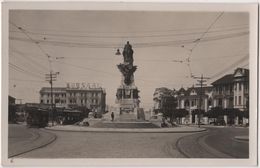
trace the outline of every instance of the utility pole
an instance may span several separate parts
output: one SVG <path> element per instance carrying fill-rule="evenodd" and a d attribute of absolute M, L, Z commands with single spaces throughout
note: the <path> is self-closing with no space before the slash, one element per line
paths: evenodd
<path fill-rule="evenodd" d="M 211 79 L 208 77 L 203 77 L 203 73 L 201 76 L 202 77 L 194 77 L 196 76 L 192 77 L 195 79 L 199 79 L 200 80 L 196 80 L 199 82 L 195 85 L 200 86 L 200 92 L 199 107 L 198 122 L 198 127 L 200 127 L 201 114 L 202 108 L 202 98 L 203 94 L 202 96 L 203 91 L 202 87 L 207 85 L 203 83 L 207 82 L 206 78 L 207 79 Z"/>
<path fill-rule="evenodd" d="M 46 80 L 47 81 L 50 83 L 51 87 L 51 110 L 52 126 L 54 126 L 54 111 L 53 104 L 54 106 L 53 99 L 53 81 L 56 81 L 57 77 L 57 74 L 58 76 L 59 72 L 54 73 L 51 71 L 50 70 L 50 74 L 45 74 Z"/>

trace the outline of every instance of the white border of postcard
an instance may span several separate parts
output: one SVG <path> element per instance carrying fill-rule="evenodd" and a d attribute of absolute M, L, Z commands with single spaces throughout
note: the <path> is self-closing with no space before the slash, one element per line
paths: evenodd
<path fill-rule="evenodd" d="M 154 2 L 151 3 L 147 2 L 81 2 L 41 2 L 19 1 L 15 2 L 10 1 L 2 3 L 2 104 L 1 108 L 2 112 L 1 122 L 2 144 L 2 164 L 5 166 L 253 166 L 257 165 L 257 91 L 257 56 L 258 18 L 258 3 L 233 3 L 229 4 L 203 3 L 199 4 L 193 3 L 176 3 L 166 2 L 162 3 Z M 8 34 L 8 10 L 14 9 L 57 10 L 93 10 L 140 11 L 211 11 L 245 12 L 250 12 L 250 58 L 249 62 L 250 74 L 250 109 L 249 152 L 249 159 L 197 159 L 185 158 L 179 159 L 175 158 L 159 159 L 161 158 L 143 159 L 74 159 L 8 159 L 7 153 L 8 149 L 8 101 Z"/>

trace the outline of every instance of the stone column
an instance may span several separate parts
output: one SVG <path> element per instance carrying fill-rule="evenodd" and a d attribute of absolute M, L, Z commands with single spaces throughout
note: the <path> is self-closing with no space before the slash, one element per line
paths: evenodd
<path fill-rule="evenodd" d="M 204 102 L 205 107 L 204 108 L 206 113 L 208 110 L 208 99 L 206 98 L 205 97 Z"/>
<path fill-rule="evenodd" d="M 245 107 L 244 98 L 244 84 L 242 83 L 240 83 L 241 87 L 241 94 L 240 92 L 241 96 L 241 103 L 243 109 Z"/>
<path fill-rule="evenodd" d="M 237 115 L 235 118 L 235 125 L 238 125 L 239 123 L 239 119 Z"/>
<path fill-rule="evenodd" d="M 204 122 L 205 124 L 209 124 L 209 120 L 208 117 L 204 117 Z"/>
<path fill-rule="evenodd" d="M 227 115 L 224 115 L 224 119 L 226 125 L 227 123 Z"/>
<path fill-rule="evenodd" d="M 189 100 L 189 119 L 190 119 L 189 123 L 192 124 L 192 118 L 191 105 L 191 100 Z"/>
<path fill-rule="evenodd" d="M 195 124 L 198 124 L 198 115 L 196 113 L 195 118 Z"/>
<path fill-rule="evenodd" d="M 121 88 L 122 98 L 123 100 L 124 98 L 125 92 L 124 91 L 126 90 L 122 89 Z"/>
<path fill-rule="evenodd" d="M 216 99 L 214 99 L 213 102 L 213 107 L 216 107 L 217 105 Z"/>

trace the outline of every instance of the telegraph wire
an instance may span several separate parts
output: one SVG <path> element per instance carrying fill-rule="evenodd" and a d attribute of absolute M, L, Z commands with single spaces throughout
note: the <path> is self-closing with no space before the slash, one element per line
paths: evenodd
<path fill-rule="evenodd" d="M 146 30 L 138 31 L 134 31 L 128 32 L 130 31 L 124 32 L 126 31 L 122 32 L 118 31 L 114 32 L 112 31 L 106 32 L 98 31 L 100 32 L 94 31 L 89 31 L 81 30 L 83 31 L 77 30 L 66 30 L 48 29 L 33 29 L 27 28 L 28 31 L 37 32 L 37 31 L 46 32 L 56 32 L 61 33 L 59 32 L 74 33 L 78 33 L 82 34 L 83 33 L 100 34 L 111 34 L 117 33 L 122 34 L 129 33 L 133 34 L 134 33 L 138 34 L 149 33 L 163 33 L 179 31 L 183 31 L 200 30 L 205 30 L 205 28 L 203 27 L 195 27 L 193 28 L 173 28 L 165 30 Z M 249 25 L 247 24 L 238 24 L 240 25 L 235 24 L 237 25 L 221 26 L 216 27 L 213 29 L 223 29 L 235 27 L 249 27 Z"/>
<path fill-rule="evenodd" d="M 28 39 L 32 41 L 40 50 L 47 58 L 49 61 L 50 70 L 52 69 L 51 60 L 50 61 L 51 56 L 45 52 L 41 46 L 40 44 L 39 46 L 39 41 L 37 41 L 30 37 L 28 33 L 27 34 L 26 30 L 21 27 L 18 26 L 14 23 L 9 21 L 9 23 L 15 27 L 28 37 Z"/>
<path fill-rule="evenodd" d="M 171 34 L 167 34 L 149 35 L 124 35 L 119 36 L 103 35 L 80 35 L 66 34 L 44 33 L 37 32 L 25 31 L 29 34 L 34 35 L 38 35 L 43 36 L 47 39 L 46 37 L 50 36 L 59 37 L 64 37 L 81 38 L 117 38 L 138 38 L 155 37 L 165 37 L 180 36 L 195 35 L 203 33 L 206 33 L 204 32 L 191 32 L 185 33 Z M 208 31 L 207 33 L 217 33 L 225 31 L 229 32 L 230 31 L 245 29 L 245 28 L 248 29 L 248 27 L 242 27 L 240 28 L 234 28 L 223 30 Z M 17 33 L 21 33 L 23 32 L 17 31 L 9 31 L 12 32 Z"/>
<path fill-rule="evenodd" d="M 205 32 L 204 33 L 203 32 L 201 36 L 194 41 L 195 44 L 194 45 L 190 50 L 190 52 L 187 59 L 187 65 L 189 69 L 190 75 L 192 78 L 193 76 L 193 71 L 192 73 L 190 62 L 192 61 L 190 61 L 192 54 L 195 49 L 204 38 L 204 37 L 209 31 L 213 26 L 220 18 L 224 13 L 225 12 L 221 12 L 216 18 L 209 26 Z"/>
<path fill-rule="evenodd" d="M 28 59 L 29 60 L 33 63 L 42 68 L 42 70 L 46 71 L 47 70 L 49 69 L 38 62 L 31 58 L 27 55 L 26 55 L 19 51 L 13 48 L 12 47 L 10 51 L 16 53 L 16 54 Z"/>
<path fill-rule="evenodd" d="M 34 76 L 32 77 L 42 78 L 42 77 L 29 71 L 27 71 L 20 67 L 14 64 L 10 63 L 9 62 L 9 67 L 19 72 L 29 75 Z"/>
<path fill-rule="evenodd" d="M 113 43 L 103 43 L 83 42 L 85 43 L 79 42 L 60 41 L 48 40 L 43 40 L 39 39 L 37 43 L 41 43 L 43 45 L 62 46 L 65 47 L 74 47 L 81 48 L 79 47 L 90 48 L 117 48 L 118 45 L 119 47 L 119 44 Z M 195 39 L 186 39 L 184 40 L 165 41 L 155 42 L 149 42 L 137 43 L 133 43 L 136 49 L 137 48 L 157 47 L 165 47 L 176 46 L 180 46 L 184 44 L 193 44 Z M 247 35 L 250 33 L 247 31 L 245 32 L 232 33 L 225 35 L 211 36 L 200 40 L 200 44 L 202 42 L 206 42 L 220 40 L 231 38 L 234 38 Z M 12 37 L 12 36 L 8 38 L 11 40 L 13 40 L 27 42 L 31 42 L 30 40 L 19 37 Z"/>
<path fill-rule="evenodd" d="M 204 37 L 209 31 L 213 26 L 220 18 L 224 13 L 225 12 L 221 12 L 217 17 L 211 24 L 203 34 L 202 32 L 202 34 L 197 40 L 196 38 L 196 42 L 194 46 L 192 47 L 191 52 L 193 52 L 193 50 L 197 47 L 200 42 L 200 40 L 204 38 Z"/>
<path fill-rule="evenodd" d="M 17 81 L 26 82 L 30 82 L 43 83 L 47 83 L 45 81 L 37 80 L 29 80 L 21 79 L 13 78 L 9 78 L 9 80 Z"/>
<path fill-rule="evenodd" d="M 21 68 L 25 68 L 25 70 L 35 72 L 40 74 L 44 74 L 44 72 L 36 68 L 31 63 L 26 60 L 22 59 L 19 57 L 15 57 L 14 55 L 10 54 L 10 57 L 14 57 L 15 59 L 15 60 L 19 60 L 20 61 L 19 64 L 23 67 Z M 26 62 L 21 62 L 21 61 L 25 61 Z M 13 61 L 15 62 L 17 61 Z"/>
<path fill-rule="evenodd" d="M 41 64 L 40 64 L 36 61 L 31 58 L 26 56 L 19 52 L 12 50 L 11 51 L 15 53 L 16 53 L 16 55 L 20 56 L 27 59 L 28 61 L 26 62 L 29 67 L 35 67 L 33 68 L 39 72 L 43 73 L 47 70 L 49 69 L 45 67 Z M 11 54 L 10 56 L 12 56 Z"/>
<path fill-rule="evenodd" d="M 210 77 L 211 79 L 214 78 L 215 78 L 221 75 L 227 71 L 234 68 L 234 67 L 243 62 L 249 59 L 249 54 L 246 55 L 232 64 L 230 65 L 226 68 L 215 74 Z"/>

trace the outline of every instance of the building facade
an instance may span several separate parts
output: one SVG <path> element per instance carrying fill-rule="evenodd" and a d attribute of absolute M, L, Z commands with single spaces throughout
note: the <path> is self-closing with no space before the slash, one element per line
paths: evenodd
<path fill-rule="evenodd" d="M 81 87 L 76 85 L 72 87 L 71 85 L 67 85 L 67 87 L 53 87 L 53 102 L 56 108 L 57 107 L 71 108 L 78 107 L 85 107 L 89 109 L 94 112 L 100 113 L 104 113 L 106 105 L 106 93 L 104 89 L 100 87 Z M 43 87 L 40 91 L 40 103 L 43 104 L 51 104 L 51 88 L 49 87 Z"/>
<path fill-rule="evenodd" d="M 193 113 L 193 111 L 199 110 L 201 106 L 201 109 L 202 111 L 207 112 L 212 106 L 212 92 L 213 88 L 210 86 L 206 87 L 199 88 L 201 87 L 195 87 L 187 88 L 186 90 L 183 88 L 179 89 L 177 93 L 177 98 L 178 104 L 177 108 L 180 109 L 184 109 L 188 111 L 189 111 L 189 115 L 188 119 L 186 119 L 185 123 L 195 123 L 196 121 L 195 116 Z"/>
<path fill-rule="evenodd" d="M 248 110 L 249 104 L 249 69 L 237 68 L 234 72 L 233 74 L 228 74 L 212 83 L 214 89 L 213 90 L 213 97 L 214 101 L 213 106 L 216 107 L 220 107 L 224 109 L 229 108 L 239 109 L 239 110 L 243 111 Z"/>

